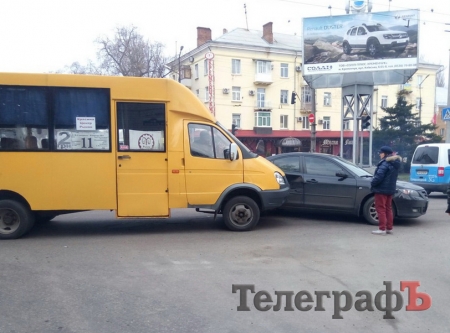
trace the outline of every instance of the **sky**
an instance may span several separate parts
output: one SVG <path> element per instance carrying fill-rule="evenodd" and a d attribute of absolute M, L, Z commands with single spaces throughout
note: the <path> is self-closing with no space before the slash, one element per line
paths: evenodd
<path fill-rule="evenodd" d="M 157 41 L 165 44 L 167 56 L 176 56 L 183 45 L 183 53 L 196 48 L 197 27 L 206 27 L 212 29 L 212 39 L 217 38 L 223 34 L 223 29 L 230 31 L 236 28 L 247 28 L 261 31 L 264 23 L 273 22 L 273 32 L 302 35 L 302 22 L 303 18 L 345 14 L 345 0 L 125 0 L 0 0 L 0 72 L 52 72 L 61 70 L 75 62 L 85 65 L 90 60 L 95 61 L 98 47 L 95 41 L 98 37 L 114 35 L 115 28 L 134 25 L 140 34 L 152 41 Z M 372 0 L 372 12 L 390 11 L 410 9 L 420 9 L 420 41 L 419 48 L 420 56 L 428 62 L 445 65 L 448 73 L 450 41 L 450 24 L 450 5 L 448 0 Z"/>

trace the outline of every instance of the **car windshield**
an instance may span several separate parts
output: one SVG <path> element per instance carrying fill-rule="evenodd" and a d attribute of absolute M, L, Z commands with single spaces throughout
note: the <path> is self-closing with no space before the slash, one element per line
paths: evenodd
<path fill-rule="evenodd" d="M 357 176 L 361 177 L 365 177 L 372 176 L 369 172 L 350 162 L 340 157 L 336 157 L 336 161 L 340 163 Z"/>
<path fill-rule="evenodd" d="M 369 32 L 382 31 L 387 31 L 389 30 L 384 27 L 385 26 L 379 25 L 366 25 L 366 29 L 367 28 Z"/>
<path fill-rule="evenodd" d="M 221 123 L 217 122 L 216 123 L 217 125 L 231 137 L 234 141 L 240 148 L 240 149 L 244 150 L 253 157 L 257 157 L 258 155 L 250 151 L 240 140 L 224 127 Z"/>

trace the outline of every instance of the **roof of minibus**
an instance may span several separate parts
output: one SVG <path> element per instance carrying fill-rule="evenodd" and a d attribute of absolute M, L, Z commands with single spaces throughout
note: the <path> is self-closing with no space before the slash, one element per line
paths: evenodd
<path fill-rule="evenodd" d="M 216 119 L 205 106 L 203 102 L 186 87 L 172 79 L 164 78 L 155 78 L 112 76 L 89 75 L 73 74 L 25 73 L 0 73 L 0 85 L 33 86 L 72 87 L 101 88 L 109 88 L 111 92 L 111 98 L 115 100 L 154 101 L 169 103 L 169 111 L 193 114 L 211 121 L 215 123 Z"/>

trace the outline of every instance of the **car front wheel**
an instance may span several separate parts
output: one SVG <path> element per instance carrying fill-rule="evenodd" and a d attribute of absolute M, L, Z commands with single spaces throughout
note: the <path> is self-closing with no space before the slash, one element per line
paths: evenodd
<path fill-rule="evenodd" d="M 372 195 L 372 197 L 368 199 L 364 205 L 363 210 L 363 215 L 366 221 L 370 224 L 375 225 L 379 225 L 378 216 L 375 207 L 374 198 Z M 396 208 L 394 202 L 392 202 L 392 210 L 394 219 L 397 214 L 396 212 Z"/>

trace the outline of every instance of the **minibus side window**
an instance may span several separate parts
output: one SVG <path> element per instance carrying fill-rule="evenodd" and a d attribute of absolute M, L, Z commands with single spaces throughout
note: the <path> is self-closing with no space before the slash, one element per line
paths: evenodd
<path fill-rule="evenodd" d="M 225 151 L 229 148 L 230 142 L 225 136 L 225 135 L 215 128 L 211 126 L 200 124 L 189 124 L 188 126 L 190 147 L 190 151 L 192 156 L 207 158 L 225 159 Z"/>
<path fill-rule="evenodd" d="M 108 89 L 100 88 L 53 88 L 54 129 L 55 147 L 57 151 L 68 150 L 101 151 L 108 151 L 110 148 L 110 98 Z"/>
<path fill-rule="evenodd" d="M 47 93 L 46 88 L 40 87 L 32 87 L 0 86 L 0 150 L 26 150 L 30 151 L 43 150 L 48 150 L 48 112 Z"/>
<path fill-rule="evenodd" d="M 117 136 L 119 141 L 118 144 L 119 151 L 146 151 L 165 152 L 166 148 L 165 143 L 165 104 L 158 103 L 117 102 L 117 115 L 118 131 Z"/>

